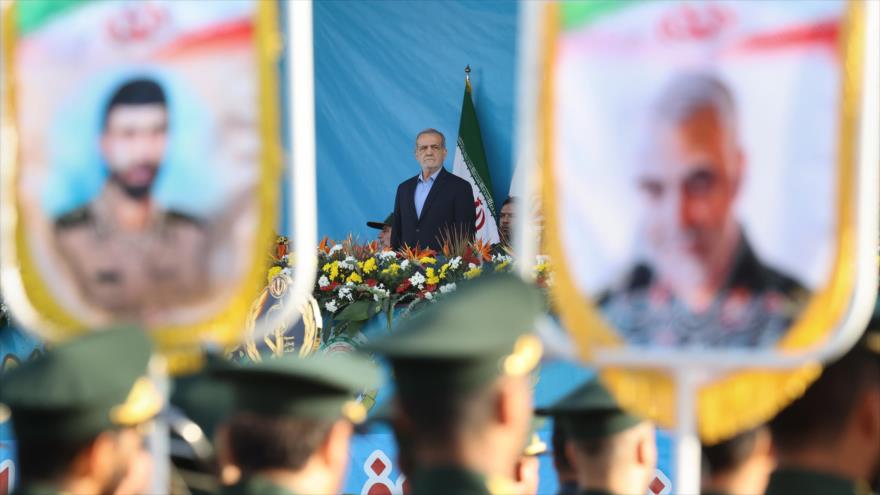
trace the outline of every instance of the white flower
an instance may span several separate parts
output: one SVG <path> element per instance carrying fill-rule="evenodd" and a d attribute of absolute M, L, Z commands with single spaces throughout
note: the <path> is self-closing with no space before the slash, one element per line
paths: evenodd
<path fill-rule="evenodd" d="M 430 292 L 426 292 L 424 296 L 426 300 L 433 300 L 433 294 Z"/>
<path fill-rule="evenodd" d="M 345 286 L 350 287 L 354 287 L 355 285 L 355 283 L 351 281 L 349 281 L 345 283 Z"/>
<path fill-rule="evenodd" d="M 456 256 L 448 262 L 450 268 L 454 270 L 455 269 L 459 268 L 460 264 L 462 260 L 460 256 Z"/>
<path fill-rule="evenodd" d="M 348 301 L 353 301 L 352 290 L 349 286 L 345 286 L 339 289 L 339 298 L 342 299 L 344 298 L 350 300 Z"/>
<path fill-rule="evenodd" d="M 409 260 L 404 260 L 404 261 L 400 263 L 400 267 L 402 270 L 406 270 L 409 265 Z"/>
<path fill-rule="evenodd" d="M 388 298 L 390 294 L 389 291 L 382 289 L 381 283 L 379 287 L 374 287 L 372 290 L 374 301 L 380 301 L 381 299 Z"/>
<path fill-rule="evenodd" d="M 323 288 L 329 286 L 330 282 L 326 275 L 322 275 L 319 279 L 318 281 L 319 287 Z"/>
<path fill-rule="evenodd" d="M 414 286 L 416 286 L 421 289 L 423 285 L 426 280 L 425 277 L 420 273 L 418 272 L 409 278 L 410 283 Z"/>
<path fill-rule="evenodd" d="M 379 254 L 379 257 L 383 259 L 384 260 L 392 259 L 396 259 L 398 254 L 394 251 L 388 250 L 390 251 L 384 251 Z"/>
<path fill-rule="evenodd" d="M 355 268 L 357 261 L 356 259 L 350 256 L 349 256 L 344 259 L 344 260 L 339 262 L 339 266 L 342 268 L 349 270 L 353 270 Z"/>
<path fill-rule="evenodd" d="M 469 263 L 468 265 L 468 269 L 471 270 L 473 270 L 477 268 L 477 265 L 473 263 Z"/>
<path fill-rule="evenodd" d="M 512 262 L 513 260 L 512 256 L 501 254 L 496 254 L 492 257 L 493 262 L 499 263 L 506 262 Z"/>
<path fill-rule="evenodd" d="M 450 284 L 441 285 L 439 289 L 442 294 L 445 294 L 453 291 L 456 290 L 456 284 L 454 283 L 448 283 Z"/>
<path fill-rule="evenodd" d="M 339 244 L 335 244 L 330 250 L 329 255 L 331 255 L 331 256 L 335 253 L 341 251 L 343 248 L 343 246 Z"/>
<path fill-rule="evenodd" d="M 325 309 L 332 313 L 336 312 L 338 308 L 335 300 L 330 300 L 332 301 L 328 301 L 325 305 Z"/>

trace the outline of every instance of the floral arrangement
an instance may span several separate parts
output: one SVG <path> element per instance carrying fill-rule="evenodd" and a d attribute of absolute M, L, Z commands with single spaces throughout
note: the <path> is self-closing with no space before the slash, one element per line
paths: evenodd
<path fill-rule="evenodd" d="M 485 273 L 511 271 L 514 266 L 514 259 L 509 252 L 479 240 L 475 242 L 447 239 L 440 253 L 430 249 L 405 248 L 399 251 L 379 250 L 376 242 L 360 244 L 350 238 L 337 243 L 325 238 L 318 247 L 318 272 L 313 294 L 325 315 L 330 316 L 331 324 L 324 329 L 332 337 L 341 333 L 354 333 L 368 320 L 382 311 L 386 316 L 387 328 L 391 330 L 395 309 L 402 312 L 402 318 L 420 304 L 431 303 L 456 290 L 459 285 Z M 550 282 L 550 266 L 545 256 L 539 256 L 534 267 L 537 285 L 546 288 Z"/>

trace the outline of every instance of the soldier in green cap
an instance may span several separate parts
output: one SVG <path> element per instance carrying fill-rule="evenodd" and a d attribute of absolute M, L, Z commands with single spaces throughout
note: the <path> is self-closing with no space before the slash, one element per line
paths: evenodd
<path fill-rule="evenodd" d="M 238 367 L 219 370 L 214 375 L 232 385 L 234 398 L 231 415 L 220 428 L 218 434 L 218 453 L 223 481 L 227 483 L 224 493 L 243 495 L 251 494 L 286 495 L 297 493 L 339 494 L 349 461 L 349 444 L 354 424 L 362 422 L 367 414 L 364 406 L 354 398 L 365 389 L 379 386 L 381 376 L 378 368 L 367 359 L 351 354 L 330 356 L 320 355 L 303 358 L 290 355 Z"/>
<path fill-rule="evenodd" d="M 371 228 L 377 229 L 380 231 L 377 235 L 378 246 L 379 250 L 390 249 L 391 245 L 391 238 L 393 214 L 392 211 L 383 222 L 371 221 L 366 222 L 367 226 Z"/>
<path fill-rule="evenodd" d="M 393 414 L 395 431 L 407 438 L 408 461 L 413 469 L 410 477 L 411 495 L 515 493 L 516 487 L 510 479 L 530 431 L 532 416 L 532 380 L 530 374 L 540 360 L 542 349 L 541 341 L 532 333 L 537 318 L 543 311 L 543 300 L 538 290 L 511 274 L 481 277 L 403 323 L 395 333 L 365 347 L 389 358 L 398 388 Z"/>
<path fill-rule="evenodd" d="M 136 328 L 121 328 L 95 332 L 52 349 L 43 356 L 5 374 L 0 380 L 0 414 L 11 412 L 13 428 L 17 441 L 19 494 L 57 493 L 110 494 L 125 489 L 141 493 L 146 487 L 129 481 L 133 468 L 145 456 L 143 427 L 162 409 L 162 397 L 146 374 L 152 346 L 142 331 Z"/>
<path fill-rule="evenodd" d="M 766 491 L 767 495 L 790 494 L 868 494 L 880 487 L 876 485 L 880 476 L 880 319 L 875 309 L 875 315 L 859 342 L 841 358 L 825 367 L 821 375 L 802 396 L 779 413 L 770 423 L 770 427 L 779 466 L 771 475 Z"/>
<path fill-rule="evenodd" d="M 551 416 L 562 425 L 567 439 L 566 450 L 577 477 L 581 495 L 613 495 L 645 494 L 655 474 L 657 458 L 655 428 L 652 423 L 629 414 L 621 409 L 613 397 L 595 378 L 579 387 L 548 408 L 537 409 L 536 413 Z"/>
<path fill-rule="evenodd" d="M 776 467 L 769 430 L 766 426 L 762 425 L 738 434 L 731 438 L 712 444 L 703 444 L 702 449 L 703 463 L 702 495 L 751 495 L 763 493 L 766 488 L 770 473 Z"/>

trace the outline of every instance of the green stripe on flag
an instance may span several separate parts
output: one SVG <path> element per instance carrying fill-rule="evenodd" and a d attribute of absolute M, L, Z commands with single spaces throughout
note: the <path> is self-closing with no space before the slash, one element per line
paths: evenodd
<path fill-rule="evenodd" d="M 90 0 L 19 0 L 15 5 L 17 16 L 18 32 L 20 36 L 26 35 L 40 28 L 50 20 L 74 7 L 88 3 L 90 3 Z"/>
<path fill-rule="evenodd" d="M 494 199 L 488 165 L 476 113 L 472 100 L 470 83 L 467 81 L 462 106 L 458 142 L 458 146 L 462 154 L 465 163 L 478 188 L 486 200 L 488 210 L 492 217 L 496 217 Z"/>
<path fill-rule="evenodd" d="M 631 6 L 635 3 L 641 3 L 645 0 L 588 0 L 586 1 L 570 1 L 562 2 L 560 12 L 562 29 L 567 30 L 580 27 L 590 23 L 603 16 Z"/>

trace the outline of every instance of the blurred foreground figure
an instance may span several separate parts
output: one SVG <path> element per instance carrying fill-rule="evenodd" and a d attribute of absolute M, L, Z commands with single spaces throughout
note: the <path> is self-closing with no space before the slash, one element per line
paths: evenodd
<path fill-rule="evenodd" d="M 564 429 L 558 420 L 553 423 L 552 443 L 553 453 L 553 464 L 556 471 L 559 488 L 558 495 L 576 495 L 578 491 L 577 476 L 566 454 L 566 447 L 567 439 Z"/>
<path fill-rule="evenodd" d="M 541 440 L 537 432 L 537 425 L 533 421 L 533 429 L 515 467 L 514 476 L 514 480 L 519 488 L 518 493 L 525 495 L 537 495 L 540 482 L 540 456 L 547 453 L 547 444 Z"/>
<path fill-rule="evenodd" d="M 767 427 L 762 426 L 739 434 L 730 439 L 708 446 L 703 446 L 704 477 L 702 489 L 702 495 L 747 495 L 763 493 L 766 487 L 769 476 L 775 465 L 775 460 L 772 452 L 770 434 Z"/>
<path fill-rule="evenodd" d="M 397 386 L 397 399 L 393 409 L 394 426 L 398 436 L 406 439 L 407 463 L 405 467 L 411 487 L 410 495 L 518 493 L 520 488 L 511 479 L 528 438 L 532 417 L 532 387 L 530 373 L 541 358 L 542 344 L 531 332 L 543 305 L 538 291 L 513 275 L 494 275 L 480 278 L 404 323 L 393 335 L 369 344 L 367 348 L 386 356 L 391 362 Z"/>
<path fill-rule="evenodd" d="M 162 409 L 162 398 L 146 375 L 152 347 L 144 333 L 137 328 L 123 328 L 92 333 L 51 350 L 43 356 L 7 373 L 0 381 L 0 402 L 11 411 L 14 432 L 18 442 L 18 494 L 44 493 L 102 494 L 143 493 L 147 491 L 152 462 L 144 447 L 144 427 Z"/>
<path fill-rule="evenodd" d="M 555 420 L 560 422 L 567 438 L 566 450 L 570 461 L 575 470 L 580 493 L 592 495 L 622 495 L 646 493 L 655 473 L 657 459 L 655 427 L 651 422 L 642 420 L 623 411 L 610 394 L 597 380 L 590 380 L 548 408 L 538 410 L 539 414 L 553 416 Z"/>
<path fill-rule="evenodd" d="M 379 386 L 380 372 L 371 362 L 353 355 L 301 357 L 286 356 L 240 367 L 217 370 L 214 376 L 231 384 L 234 389 L 234 399 L 231 415 L 218 431 L 218 454 L 223 480 L 228 486 L 222 492 L 236 495 L 259 494 L 322 494 L 339 493 L 346 473 L 349 459 L 349 445 L 354 423 L 361 423 L 366 417 L 365 407 L 353 398 L 365 389 Z"/>
<path fill-rule="evenodd" d="M 820 378 L 809 387 L 803 396 L 784 409 L 770 422 L 770 426 L 779 466 L 771 475 L 766 494 L 868 494 L 872 488 L 877 491 L 880 474 L 880 330 L 880 319 L 875 308 L 875 314 L 864 336 L 847 354 L 825 368 Z"/>

